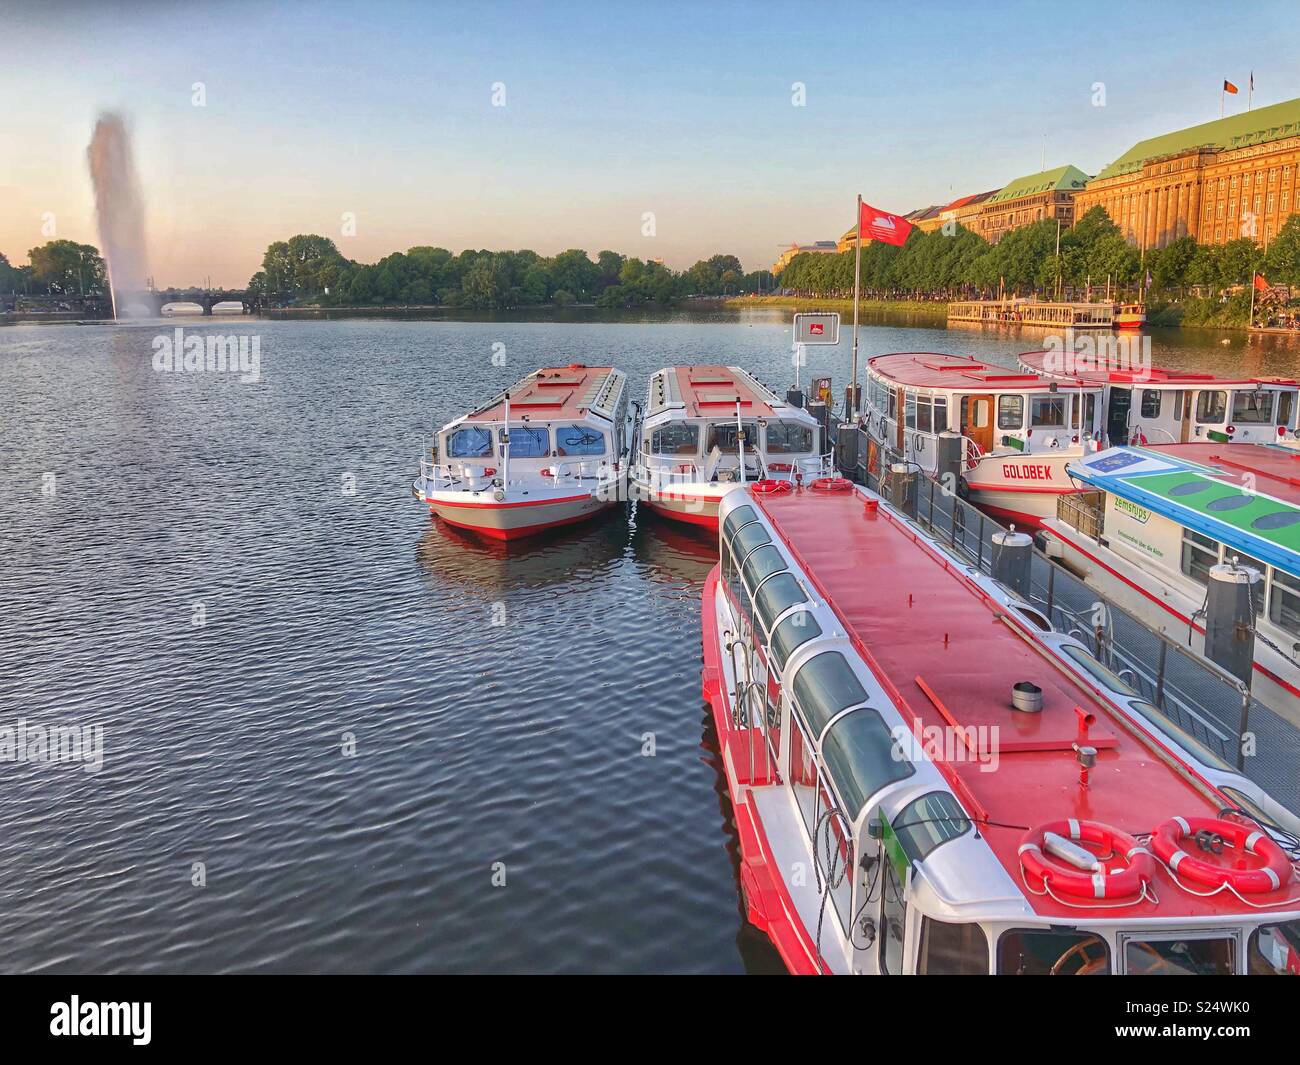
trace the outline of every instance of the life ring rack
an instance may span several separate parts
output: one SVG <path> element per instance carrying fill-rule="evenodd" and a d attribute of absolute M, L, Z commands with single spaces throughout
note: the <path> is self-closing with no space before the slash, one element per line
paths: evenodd
<path fill-rule="evenodd" d="M 827 476 L 811 481 L 810 490 L 825 492 L 843 492 L 852 490 L 853 482 L 846 478 L 835 476 Z"/>
<path fill-rule="evenodd" d="M 1048 823 L 1028 831 L 1022 839 L 1018 851 L 1023 873 L 1030 889 L 1069 904 L 1061 895 L 1077 898 L 1138 901 L 1150 895 L 1148 887 L 1155 870 L 1155 863 L 1150 851 L 1132 836 L 1104 823 L 1077 819 L 1069 819 Z M 1063 838 L 1082 857 L 1092 857 L 1092 869 L 1058 860 L 1045 852 L 1048 834 Z M 1107 855 L 1099 855 L 1078 846 L 1081 842 L 1105 848 Z M 1110 857 L 1124 857 L 1125 865 L 1118 869 L 1108 868 Z"/>
<path fill-rule="evenodd" d="M 751 490 L 756 494 L 760 495 L 779 494 L 792 491 L 794 486 L 789 480 L 763 479 L 750 483 Z"/>
<path fill-rule="evenodd" d="M 1176 876 L 1217 889 L 1226 887 L 1242 894 L 1269 893 L 1288 885 L 1294 878 L 1294 868 L 1286 852 L 1268 833 L 1256 827 L 1216 818 L 1176 816 L 1159 825 L 1152 834 L 1151 845 L 1156 855 Z M 1207 853 L 1221 853 L 1225 845 L 1242 854 L 1250 854 L 1263 860 L 1263 865 L 1247 868 L 1232 868 L 1196 857 L 1183 848 L 1183 842 L 1190 838 L 1197 848 Z"/>

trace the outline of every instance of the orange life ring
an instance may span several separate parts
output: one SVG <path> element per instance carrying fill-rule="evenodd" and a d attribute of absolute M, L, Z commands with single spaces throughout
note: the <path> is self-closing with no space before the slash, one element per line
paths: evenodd
<path fill-rule="evenodd" d="M 810 488 L 817 491 L 834 492 L 850 491 L 853 486 L 850 480 L 840 477 L 822 477 L 811 482 Z"/>
<path fill-rule="evenodd" d="M 753 492 L 760 495 L 773 494 L 778 494 L 792 491 L 793 487 L 791 482 L 784 480 L 765 479 L 752 482 L 751 487 Z"/>
<path fill-rule="evenodd" d="M 1072 896 L 1100 899 L 1130 898 L 1139 895 L 1152 877 L 1155 867 L 1151 853 L 1128 834 L 1099 822 L 1070 819 L 1046 824 L 1028 832 L 1022 839 L 1018 852 L 1023 871 L 1031 884 Z M 1089 843 L 1106 848 L 1108 852 L 1125 859 L 1126 864 L 1120 869 L 1108 869 L 1106 858 L 1095 854 L 1096 866 L 1092 871 L 1067 864 L 1043 852 L 1044 835 L 1053 832 L 1069 841 Z"/>
<path fill-rule="evenodd" d="M 1228 885 L 1243 893 L 1273 892 L 1293 880 L 1294 871 L 1290 860 L 1284 851 L 1266 832 L 1253 826 L 1207 817 L 1174 817 L 1157 827 L 1152 837 L 1152 847 L 1158 857 L 1179 876 L 1213 887 Z M 1194 857 L 1182 848 L 1183 839 L 1194 837 L 1203 849 L 1212 849 L 1215 841 L 1226 843 L 1239 853 L 1248 853 L 1264 860 L 1264 865 L 1246 869 L 1241 861 L 1235 869 L 1217 863 Z"/>

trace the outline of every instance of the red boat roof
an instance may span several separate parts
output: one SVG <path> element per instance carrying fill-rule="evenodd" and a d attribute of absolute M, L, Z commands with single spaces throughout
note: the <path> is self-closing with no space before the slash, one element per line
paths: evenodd
<path fill-rule="evenodd" d="M 1172 387 L 1194 387 L 1210 385 L 1233 386 L 1266 384 L 1284 386 L 1296 386 L 1297 380 L 1277 377 L 1219 378 L 1209 373 L 1174 371 L 1157 367 L 1113 368 L 1107 367 L 1095 369 L 1076 369 L 1070 376 L 1077 380 L 1100 385 L 1111 384 L 1126 385 L 1139 384 L 1162 385 Z M 1061 358 L 1060 353 L 1045 351 L 1024 352 L 1017 357 L 1023 364 L 1036 372 L 1051 373 L 1045 369 L 1048 357 Z M 1087 357 L 1077 356 L 1080 361 Z M 1066 375 L 1052 374 L 1058 377 Z"/>
<path fill-rule="evenodd" d="M 1172 458 L 1213 468 L 1220 479 L 1243 483 L 1250 489 L 1300 507 L 1300 451 L 1258 444 L 1194 443 L 1143 445 L 1142 450 L 1154 451 Z"/>
<path fill-rule="evenodd" d="M 1097 820 L 1133 835 L 1144 835 L 1174 815 L 1213 817 L 1231 803 L 1069 673 L 1012 621 L 1004 607 L 883 508 L 866 515 L 861 494 L 798 492 L 753 497 L 817 589 L 838 615 L 856 648 L 904 716 L 926 727 L 997 725 L 1001 739 L 996 772 L 973 760 L 936 763 L 1012 880 L 1023 885 L 1017 847 L 1027 829 L 1067 818 Z M 1103 911 L 1106 918 L 1200 916 L 1240 911 L 1241 905 L 1225 893 L 1208 898 L 1194 896 L 1178 888 L 1161 867 L 1154 885 L 1160 906 L 1143 903 Z M 1076 706 L 1095 716 L 1088 743 L 1099 749 L 1089 788 L 1083 788 L 1073 746 L 1078 728 Z M 1043 711 L 1030 715 L 1009 708 L 1012 684 L 1030 680 L 1043 689 Z M 1089 912 L 1025 890 L 1025 897 L 1037 913 L 1077 922 Z M 1253 900 L 1276 902 L 1288 896 L 1277 891 Z M 1286 889 L 1300 900 L 1300 883 Z"/>
<path fill-rule="evenodd" d="M 540 369 L 509 388 L 511 421 L 524 416 L 539 420 L 548 420 L 585 417 L 587 411 L 595 402 L 612 371 L 612 367 L 589 367 L 573 363 L 566 367 L 550 367 Z M 468 416 L 467 421 L 484 422 L 500 422 L 504 417 L 504 400 L 499 397 L 492 403 Z"/>
<path fill-rule="evenodd" d="M 872 357 L 868 361 L 869 368 L 899 385 L 915 387 L 948 389 L 977 393 L 1044 390 L 1061 383 L 1061 378 L 1015 371 L 995 364 L 983 363 L 969 356 L 937 353 L 891 353 Z"/>
<path fill-rule="evenodd" d="M 715 365 L 673 367 L 672 372 L 675 376 L 679 394 L 686 407 L 686 417 L 724 416 L 735 413 L 736 399 L 740 399 L 742 416 L 770 417 L 775 415 L 769 393 L 755 389 L 753 383 L 727 366 Z"/>

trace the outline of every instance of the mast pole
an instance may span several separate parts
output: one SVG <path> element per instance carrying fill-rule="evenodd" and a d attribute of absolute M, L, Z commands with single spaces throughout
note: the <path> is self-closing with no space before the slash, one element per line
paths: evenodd
<path fill-rule="evenodd" d="M 855 257 L 854 282 L 852 364 L 850 402 L 850 409 L 845 412 L 850 422 L 855 416 L 857 411 L 858 387 L 859 315 L 861 245 L 861 217 L 862 197 L 858 193 L 855 235 Z"/>

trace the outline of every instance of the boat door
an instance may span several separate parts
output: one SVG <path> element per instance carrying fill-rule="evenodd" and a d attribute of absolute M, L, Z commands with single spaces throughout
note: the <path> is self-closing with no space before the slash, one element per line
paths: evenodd
<path fill-rule="evenodd" d="M 1177 393 L 1180 418 L 1180 442 L 1187 443 L 1192 439 L 1192 391 L 1180 391 Z"/>
<path fill-rule="evenodd" d="M 1129 438 L 1128 434 L 1132 396 L 1132 390 L 1113 386 L 1109 390 L 1106 427 L 1107 441 L 1108 446 L 1126 444 Z"/>
<path fill-rule="evenodd" d="M 961 399 L 960 411 L 961 433 L 971 439 L 982 453 L 988 454 L 993 448 L 993 421 L 992 417 L 993 399 L 992 395 L 964 395 Z"/>

